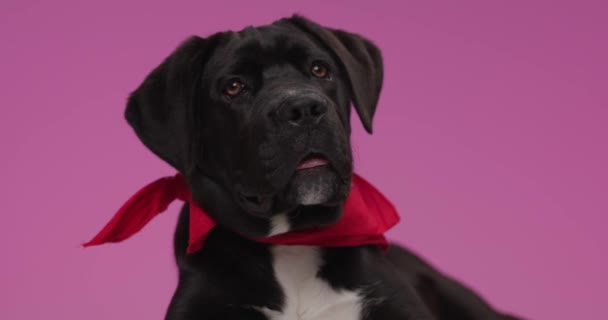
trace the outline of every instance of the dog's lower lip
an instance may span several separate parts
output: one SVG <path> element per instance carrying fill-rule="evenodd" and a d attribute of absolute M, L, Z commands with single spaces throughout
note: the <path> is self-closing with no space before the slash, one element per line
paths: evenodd
<path fill-rule="evenodd" d="M 241 200 L 250 211 L 251 212 L 256 214 L 260 214 L 264 215 L 269 212 L 273 204 L 273 198 L 270 196 L 249 196 L 241 195 Z"/>
<path fill-rule="evenodd" d="M 324 158 L 315 156 L 316 157 L 310 157 L 305 159 L 301 162 L 298 165 L 296 169 L 299 170 L 303 170 L 317 167 L 324 166 L 329 164 L 328 160 Z"/>

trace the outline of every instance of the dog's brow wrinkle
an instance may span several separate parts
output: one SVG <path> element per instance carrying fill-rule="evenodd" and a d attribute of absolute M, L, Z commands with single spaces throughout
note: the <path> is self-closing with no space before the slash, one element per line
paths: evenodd
<path fill-rule="evenodd" d="M 288 96 L 292 96 L 296 94 L 297 94 L 298 90 L 294 89 L 286 89 L 284 92 L 285 95 Z"/>

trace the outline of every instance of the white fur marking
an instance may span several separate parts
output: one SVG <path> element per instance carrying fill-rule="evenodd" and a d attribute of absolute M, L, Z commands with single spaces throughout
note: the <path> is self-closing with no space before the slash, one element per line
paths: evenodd
<path fill-rule="evenodd" d="M 290 229 L 290 224 L 288 218 L 286 214 L 277 214 L 271 218 L 271 229 L 269 235 L 270 236 L 272 236 L 285 233 L 289 231 Z"/>
<path fill-rule="evenodd" d="M 271 320 L 356 320 L 361 319 L 362 311 L 362 299 L 358 292 L 342 290 L 336 291 L 327 283 L 316 276 L 322 263 L 318 248 L 306 246 L 275 246 L 272 250 L 274 260 L 273 264 L 276 278 L 282 288 L 285 298 L 285 304 L 281 311 L 273 310 L 266 308 L 257 308 Z"/>

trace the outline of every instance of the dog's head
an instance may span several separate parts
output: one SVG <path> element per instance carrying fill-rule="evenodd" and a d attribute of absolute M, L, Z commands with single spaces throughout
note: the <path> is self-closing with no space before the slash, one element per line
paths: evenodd
<path fill-rule="evenodd" d="M 373 117 L 382 83 L 382 61 L 379 49 L 367 40 L 357 35 L 320 26 L 302 17 L 294 16 L 263 27 L 250 27 L 238 32 L 221 32 L 206 38 L 192 37 L 186 41 L 158 66 L 130 96 L 126 111 L 126 118 L 144 144 L 185 176 L 191 188 L 194 200 L 220 223 L 244 235 L 258 237 L 298 229 L 331 224 L 339 218 L 343 203 L 349 192 L 353 168 L 350 144 L 350 105 L 352 101 L 365 129 L 371 133 Z"/>

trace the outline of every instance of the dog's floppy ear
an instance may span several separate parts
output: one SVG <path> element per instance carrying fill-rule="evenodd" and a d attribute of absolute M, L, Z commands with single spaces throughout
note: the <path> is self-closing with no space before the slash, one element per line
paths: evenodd
<path fill-rule="evenodd" d="M 383 78 L 383 64 L 380 50 L 370 41 L 358 35 L 340 30 L 323 27 L 298 15 L 292 17 L 286 20 L 312 35 L 337 57 L 348 77 L 350 84 L 351 96 L 356 110 L 366 130 L 372 134 L 372 122 L 381 90 Z"/>
<path fill-rule="evenodd" d="M 140 86 L 129 97 L 125 113 L 125 117 L 143 143 L 155 154 L 181 172 L 187 169 L 189 156 L 193 137 L 190 131 L 192 126 L 189 120 L 193 120 L 197 113 L 195 106 L 197 93 L 205 62 L 208 57 L 210 49 L 210 40 L 194 36 L 182 43 L 177 49 L 149 74 Z"/>

